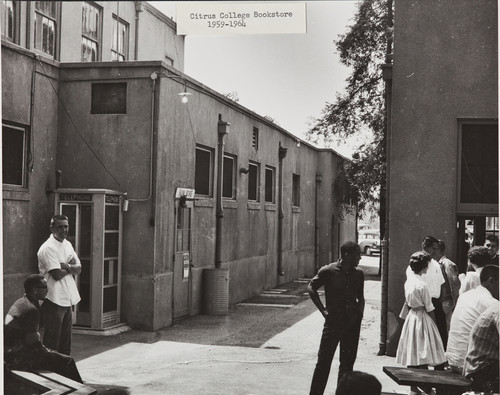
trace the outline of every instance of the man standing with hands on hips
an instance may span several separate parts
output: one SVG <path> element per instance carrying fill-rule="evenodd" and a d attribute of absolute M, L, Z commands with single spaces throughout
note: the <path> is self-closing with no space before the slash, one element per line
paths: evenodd
<path fill-rule="evenodd" d="M 61 215 L 56 215 L 51 218 L 50 229 L 52 234 L 42 245 L 37 253 L 40 274 L 44 276 L 47 282 L 48 290 L 46 298 L 41 307 L 42 324 L 44 328 L 43 345 L 66 355 L 70 355 L 71 349 L 72 321 L 72 306 L 77 304 L 81 299 L 73 276 L 81 273 L 81 263 L 70 242 L 66 240 L 69 228 L 68 217 Z"/>
<path fill-rule="evenodd" d="M 364 275 L 362 270 L 357 269 L 361 256 L 359 245 L 354 242 L 346 242 L 341 247 L 341 257 L 337 263 L 332 263 L 321 268 L 308 286 L 308 291 L 311 299 L 324 317 L 325 321 L 316 366 L 313 377 L 310 391 L 310 395 L 323 394 L 327 383 L 333 358 L 337 347 L 340 341 L 340 363 L 338 375 L 338 380 L 347 372 L 352 371 L 357 354 L 361 321 L 363 316 L 365 303 L 364 294 Z M 326 308 L 322 303 L 317 290 L 324 285 L 326 304 Z"/>

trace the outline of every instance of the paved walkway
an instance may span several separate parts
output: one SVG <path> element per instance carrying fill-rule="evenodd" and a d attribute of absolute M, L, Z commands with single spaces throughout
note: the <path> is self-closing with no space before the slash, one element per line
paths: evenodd
<path fill-rule="evenodd" d="M 85 382 L 98 388 L 100 394 L 177 394 L 280 395 L 307 394 L 315 364 L 321 333 L 323 318 L 305 293 L 306 279 L 296 281 L 266 292 L 241 304 L 232 307 L 228 316 L 222 317 L 200 315 L 183 320 L 168 328 L 155 332 L 131 331 L 113 336 L 74 335 L 73 354 Z M 361 331 L 359 350 L 355 368 L 375 375 L 382 383 L 384 392 L 406 394 L 408 389 L 397 385 L 382 372 L 382 366 L 397 366 L 393 357 L 376 356 L 379 347 L 380 283 L 377 278 L 368 276 L 365 285 L 366 309 Z M 325 393 L 334 395 L 338 365 L 338 359 L 336 355 L 332 368 L 329 384 Z M 364 268 L 368 275 L 375 269 L 369 265 Z"/>

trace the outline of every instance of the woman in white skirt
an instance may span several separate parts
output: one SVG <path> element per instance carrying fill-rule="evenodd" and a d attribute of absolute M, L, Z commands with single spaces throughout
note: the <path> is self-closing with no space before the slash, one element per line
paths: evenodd
<path fill-rule="evenodd" d="M 415 252 L 410 259 L 410 267 L 414 275 L 408 276 L 404 286 L 406 303 L 409 309 L 403 327 L 397 350 L 396 361 L 401 364 L 409 367 L 420 368 L 425 368 L 442 364 L 446 361 L 445 353 L 440 335 L 437 327 L 433 320 L 429 314 L 434 308 L 426 283 L 422 280 L 421 275 L 426 273 L 431 257 L 425 252 Z M 412 387 L 409 394 L 418 394 L 418 388 Z"/>

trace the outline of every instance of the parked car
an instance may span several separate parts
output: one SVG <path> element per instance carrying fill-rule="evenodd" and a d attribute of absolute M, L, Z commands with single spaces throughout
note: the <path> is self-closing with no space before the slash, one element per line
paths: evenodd
<path fill-rule="evenodd" d="M 360 247 L 362 253 L 367 255 L 371 255 L 374 253 L 380 253 L 381 248 L 380 245 L 380 234 L 378 230 L 370 229 L 366 229 L 359 232 L 359 238 L 358 243 Z"/>

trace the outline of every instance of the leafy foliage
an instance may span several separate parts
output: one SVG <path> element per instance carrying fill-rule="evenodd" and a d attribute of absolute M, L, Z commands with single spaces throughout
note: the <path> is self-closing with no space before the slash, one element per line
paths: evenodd
<path fill-rule="evenodd" d="M 385 178 L 384 137 L 384 83 L 380 66 L 385 63 L 387 43 L 387 39 L 392 32 L 390 27 L 392 23 L 388 17 L 388 0 L 362 0 L 354 19 L 354 24 L 349 27 L 347 32 L 339 37 L 335 44 L 340 55 L 341 62 L 353 70 L 346 81 L 347 85 L 345 91 L 337 95 L 335 103 L 327 103 L 320 117 L 314 121 L 308 133 L 310 141 L 339 142 L 353 136 L 362 136 L 364 142 L 353 155 L 353 161 L 345 163 L 345 174 L 357 199 L 358 214 L 368 207 L 377 207 L 380 202 L 380 187 Z"/>

